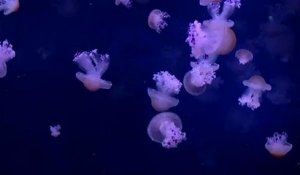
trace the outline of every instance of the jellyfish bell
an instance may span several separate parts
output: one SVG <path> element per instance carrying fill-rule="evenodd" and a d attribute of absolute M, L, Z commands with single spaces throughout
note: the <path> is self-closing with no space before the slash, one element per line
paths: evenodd
<path fill-rule="evenodd" d="M 76 74 L 76 78 L 82 82 L 86 89 L 92 92 L 96 91 L 100 89 L 110 89 L 112 85 L 113 84 L 109 81 L 104 80 L 100 78 L 96 75 L 92 74 L 84 74 L 80 72 L 77 72 Z"/>
<path fill-rule="evenodd" d="M 179 100 L 173 97 L 160 92 L 154 89 L 148 88 L 147 90 L 148 96 L 149 96 L 151 100 L 151 104 L 154 109 L 159 112 L 166 111 L 173 107 L 177 106 L 179 102 Z"/>
<path fill-rule="evenodd" d="M 243 65 L 253 60 L 253 56 L 252 52 L 246 49 L 240 49 L 235 52 L 235 56 L 239 61 L 239 63 Z"/>
<path fill-rule="evenodd" d="M 221 2 L 223 0 L 199 0 L 199 4 L 202 6 L 206 6 L 210 4 L 210 3 L 217 4 Z"/>
<path fill-rule="evenodd" d="M 190 94 L 194 96 L 198 96 L 204 93 L 206 89 L 207 85 L 199 86 L 194 85 L 191 80 L 191 73 L 190 71 L 188 72 L 184 75 L 183 84 L 186 91 Z"/>
<path fill-rule="evenodd" d="M 182 132 L 182 124 L 181 120 L 178 115 L 172 112 L 162 112 L 153 117 L 148 125 L 147 130 L 148 135 L 152 141 L 156 142 L 161 143 L 164 148 L 176 148 L 178 144 L 182 142 L 184 140 L 186 140 L 186 133 Z"/>
<path fill-rule="evenodd" d="M 273 135 L 273 137 L 267 137 L 267 141 L 265 145 L 265 147 L 271 155 L 277 158 L 281 158 L 285 156 L 290 150 L 291 152 L 292 146 L 293 148 L 292 144 L 288 143 L 287 140 L 288 135 L 284 132 L 281 134 L 280 134 L 276 132 Z"/>
<path fill-rule="evenodd" d="M 152 29 L 156 31 L 158 33 L 160 33 L 162 29 L 163 29 L 168 25 L 165 21 L 165 19 L 170 17 L 170 15 L 166 12 L 164 12 L 158 9 L 154 9 L 149 13 L 148 18 L 148 26 Z"/>
<path fill-rule="evenodd" d="M 132 0 L 115 0 L 115 5 L 117 5 L 117 6 L 121 4 L 128 8 L 132 7 Z"/>
<path fill-rule="evenodd" d="M 4 15 L 8 15 L 18 10 L 20 6 L 19 1 L 20 0 L 0 0 L 0 11 L 4 11 L 3 12 Z"/>
<path fill-rule="evenodd" d="M 259 75 L 256 75 L 252 76 L 249 80 L 245 80 L 243 81 L 243 85 L 255 90 L 266 91 L 270 91 L 271 89 L 271 85 L 267 84 L 263 77 Z"/>

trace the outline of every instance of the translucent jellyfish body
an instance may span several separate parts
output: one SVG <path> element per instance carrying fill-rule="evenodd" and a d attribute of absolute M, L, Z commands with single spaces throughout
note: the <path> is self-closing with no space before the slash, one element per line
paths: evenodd
<path fill-rule="evenodd" d="M 253 60 L 253 56 L 252 52 L 246 49 L 240 49 L 236 51 L 235 56 L 238 59 L 239 63 L 243 65 Z"/>
<path fill-rule="evenodd" d="M 264 91 L 270 91 L 271 89 L 271 85 L 267 84 L 264 79 L 264 78 L 258 75 L 253 75 L 249 80 L 245 80 L 243 81 L 243 85 L 248 87 L 248 88 L 238 100 L 240 105 L 245 105 L 253 110 L 259 107 L 260 107 L 260 100 L 261 96 Z"/>
<path fill-rule="evenodd" d="M 115 0 L 115 5 L 117 5 L 117 6 L 121 4 L 128 8 L 132 7 L 132 0 Z"/>
<path fill-rule="evenodd" d="M 8 15 L 18 10 L 20 5 L 19 2 L 19 0 L 0 0 L 0 11 L 4 11 L 3 12 L 4 15 Z"/>
<path fill-rule="evenodd" d="M 206 88 L 206 86 L 212 83 L 213 79 L 215 79 L 216 78 L 215 71 L 219 69 L 219 65 L 215 63 L 211 63 L 203 61 L 199 61 L 197 62 L 191 62 L 191 64 L 192 70 L 191 70 L 185 74 L 183 82 L 184 86 L 184 87 L 189 94 L 196 96 L 200 95 L 205 92 Z"/>
<path fill-rule="evenodd" d="M 76 53 L 74 57 L 75 57 L 73 61 L 77 63 L 78 65 L 85 73 L 79 72 L 76 73 L 76 78 L 82 82 L 86 88 L 90 91 L 96 91 L 100 89 L 110 89 L 112 85 L 113 84 L 109 81 L 104 80 L 103 81 L 102 76 L 108 68 L 110 59 L 108 54 L 99 54 L 97 53 L 97 49 L 95 49 L 91 51 L 87 51 Z"/>
<path fill-rule="evenodd" d="M 6 62 L 10 60 L 15 57 L 15 51 L 13 49 L 11 44 L 9 44 L 7 40 L 2 41 L 4 42 L 0 42 L 0 78 L 2 78 L 6 76 L 7 72 L 7 67 Z"/>
<path fill-rule="evenodd" d="M 148 123 L 147 131 L 148 135 L 151 139 L 152 141 L 156 142 L 161 143 L 164 148 L 176 148 L 178 144 L 182 142 L 184 140 L 186 140 L 186 133 L 182 132 L 182 124 L 181 120 L 177 114 L 170 112 L 162 112 L 153 117 L 149 124 Z"/>
<path fill-rule="evenodd" d="M 267 141 L 265 145 L 265 147 L 269 152 L 272 156 L 279 158 L 280 158 L 286 155 L 292 148 L 292 144 L 288 143 L 287 140 L 288 135 L 284 132 L 281 134 L 280 134 L 276 132 L 273 135 L 273 137 L 267 137 Z"/>
<path fill-rule="evenodd" d="M 50 128 L 51 136 L 56 137 L 58 137 L 61 133 L 60 134 L 61 126 L 59 124 L 58 125 L 50 126 Z"/>
<path fill-rule="evenodd" d="M 152 107 L 157 111 L 165 111 L 169 109 L 178 105 L 179 101 L 179 100 L 171 96 L 179 93 L 182 86 L 182 83 L 173 75 L 166 71 L 162 71 L 155 74 L 154 73 L 153 79 L 156 83 L 157 90 L 149 88 L 148 89 L 147 91 L 150 98 Z"/>
<path fill-rule="evenodd" d="M 167 22 L 166 24 L 165 19 L 170 17 L 170 15 L 166 12 L 164 12 L 158 9 L 155 9 L 151 11 L 148 17 L 148 26 L 152 29 L 156 31 L 158 33 L 160 33 L 162 29 L 163 29 L 167 26 Z"/>

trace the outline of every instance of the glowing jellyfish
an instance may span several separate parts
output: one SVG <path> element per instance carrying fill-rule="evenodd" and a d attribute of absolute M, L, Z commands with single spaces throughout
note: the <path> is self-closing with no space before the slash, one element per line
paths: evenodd
<path fill-rule="evenodd" d="M 273 137 L 267 137 L 267 141 L 265 145 L 265 147 L 269 152 L 272 156 L 279 158 L 280 158 L 286 155 L 292 148 L 292 144 L 288 143 L 287 140 L 288 135 L 284 132 L 282 132 L 282 134 L 275 132 L 273 135 Z"/>
<path fill-rule="evenodd" d="M 221 2 L 221 0 L 199 0 L 199 4 L 202 6 L 208 6 L 210 3 L 217 4 Z"/>
<path fill-rule="evenodd" d="M 183 82 L 185 88 L 188 93 L 192 95 L 196 96 L 200 95 L 205 92 L 206 88 L 207 85 L 211 84 L 214 79 L 216 78 L 215 71 L 219 69 L 219 65 L 215 63 L 211 63 L 203 61 L 200 61 L 196 62 L 191 62 L 191 64 L 192 70 L 191 70 L 185 74 Z"/>
<path fill-rule="evenodd" d="M 271 85 L 267 84 L 264 79 L 264 78 L 258 75 L 253 75 L 249 80 L 245 80 L 243 81 L 243 85 L 248 87 L 248 88 L 238 100 L 240 105 L 245 105 L 253 110 L 259 107 L 260 105 L 260 100 L 261 96 L 264 91 L 270 91 L 271 89 Z"/>
<path fill-rule="evenodd" d="M 18 10 L 20 5 L 19 2 L 19 0 L 0 0 L 0 11 L 4 11 L 3 12 L 4 15 L 8 15 Z"/>
<path fill-rule="evenodd" d="M 156 142 L 161 143 L 164 148 L 176 148 L 178 144 L 182 142 L 184 140 L 186 140 L 186 133 L 182 132 L 182 124 L 181 120 L 177 114 L 170 112 L 162 112 L 153 117 L 149 124 L 148 123 L 147 131 L 148 135 L 151 139 L 152 141 Z"/>
<path fill-rule="evenodd" d="M 76 78 L 82 82 L 86 88 L 90 91 L 96 91 L 100 89 L 110 89 L 112 85 L 113 84 L 109 81 L 104 80 L 103 81 L 102 76 L 106 71 L 109 65 L 109 60 L 110 62 L 109 55 L 107 54 L 99 54 L 97 53 L 97 49 L 93 49 L 95 50 L 80 52 L 75 54 L 73 61 L 77 63 L 78 65 L 85 73 L 79 72 L 76 73 Z"/>
<path fill-rule="evenodd" d="M 61 126 L 59 124 L 58 125 L 50 126 L 50 128 L 51 136 L 56 137 L 58 137 L 61 133 L 60 134 Z"/>
<path fill-rule="evenodd" d="M 157 111 L 165 111 L 169 109 L 178 105 L 179 101 L 179 100 L 171 96 L 179 93 L 182 86 L 182 83 L 173 75 L 166 71 L 162 71 L 155 74 L 154 73 L 153 80 L 157 82 L 156 83 L 157 90 L 149 88 L 148 89 L 147 91 L 149 96 L 151 100 L 152 107 Z"/>
<path fill-rule="evenodd" d="M 204 21 L 202 24 L 196 20 L 192 23 L 190 23 L 188 31 L 188 36 L 186 41 L 191 48 L 191 56 L 197 59 L 201 58 L 205 55 L 216 57 L 218 55 L 225 55 L 232 51 L 236 44 L 236 38 L 235 34 L 231 28 L 234 24 L 234 22 L 228 19 L 233 12 L 235 8 L 239 8 L 241 5 L 239 0 L 225 0 L 223 4 L 223 8 L 222 13 L 219 12 L 220 4 L 215 4 L 211 3 L 207 6 L 211 16 L 212 16 L 212 19 Z"/>
<path fill-rule="evenodd" d="M 0 41 L 0 78 L 2 78 L 6 76 L 7 72 L 7 67 L 6 62 L 10 60 L 15 57 L 15 51 L 13 49 L 11 44 L 9 44 L 7 40 L 5 40 L 1 43 Z"/>
<path fill-rule="evenodd" d="M 117 5 L 117 6 L 121 4 L 128 8 L 132 7 L 132 0 L 115 0 L 115 5 Z"/>
<path fill-rule="evenodd" d="M 148 17 L 148 26 L 152 29 L 156 31 L 158 33 L 160 33 L 162 29 L 163 29 L 168 25 L 165 21 L 165 19 L 170 17 L 170 15 L 166 12 L 164 12 L 158 9 L 155 9 L 151 11 Z"/>
<path fill-rule="evenodd" d="M 239 63 L 243 65 L 253 60 L 253 55 L 251 51 L 244 49 L 240 49 L 236 51 L 235 56 L 239 61 Z"/>

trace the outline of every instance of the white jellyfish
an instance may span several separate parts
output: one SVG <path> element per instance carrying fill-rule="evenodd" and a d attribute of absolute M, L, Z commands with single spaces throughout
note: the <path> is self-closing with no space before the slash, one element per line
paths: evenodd
<path fill-rule="evenodd" d="M 211 84 L 214 79 L 216 78 L 215 71 L 219 69 L 219 65 L 215 63 L 212 63 L 200 60 L 196 62 L 191 62 L 191 64 L 192 70 L 191 70 L 185 74 L 183 82 L 185 88 L 188 93 L 192 95 L 197 96 L 205 92 L 206 88 L 207 85 Z"/>
<path fill-rule="evenodd" d="M 117 5 L 117 6 L 121 4 L 128 8 L 132 7 L 132 0 L 115 0 L 115 5 Z"/>
<path fill-rule="evenodd" d="M 258 75 L 253 75 L 249 80 L 245 80 L 243 81 L 243 85 L 248 87 L 248 88 L 238 100 L 240 105 L 245 105 L 253 110 L 259 107 L 260 105 L 260 100 L 261 96 L 264 91 L 269 91 L 272 89 L 271 85 L 267 84 L 264 79 L 264 78 Z"/>
<path fill-rule="evenodd" d="M 102 79 L 102 75 L 106 72 L 107 68 L 108 68 L 110 59 L 108 54 L 99 54 L 97 53 L 97 49 L 93 49 L 95 50 L 80 52 L 75 54 L 73 61 L 77 63 L 78 65 L 85 73 L 79 72 L 76 73 L 76 78 L 81 81 L 86 88 L 90 91 L 96 91 L 100 89 L 110 89 L 112 85 L 113 84 L 109 81 L 105 80 Z"/>
<path fill-rule="evenodd" d="M 51 136 L 56 137 L 58 137 L 61 133 L 60 134 L 61 127 L 58 123 L 57 125 L 51 126 L 50 127 Z"/>
<path fill-rule="evenodd" d="M 178 144 L 185 140 L 186 140 L 186 133 L 182 132 L 182 124 L 181 120 L 177 114 L 170 112 L 162 112 L 153 117 L 149 124 L 148 123 L 147 131 L 148 135 L 151 139 L 152 141 L 156 142 L 161 143 L 164 148 L 176 148 Z"/>
<path fill-rule="evenodd" d="M 162 29 L 163 29 L 168 25 L 165 21 L 165 19 L 170 17 L 170 15 L 166 12 L 164 12 L 158 9 L 155 9 L 151 11 L 148 17 L 148 26 L 152 29 L 156 31 L 158 33 L 160 33 Z"/>
<path fill-rule="evenodd" d="M 281 158 L 286 155 L 290 150 L 291 152 L 292 146 L 293 148 L 292 144 L 288 143 L 287 140 L 288 135 L 284 132 L 282 132 L 282 134 L 275 132 L 273 135 L 273 137 L 267 137 L 267 141 L 265 145 L 265 147 L 269 152 L 272 156 L 279 158 Z"/>
<path fill-rule="evenodd" d="M 8 15 L 18 10 L 20 5 L 19 2 L 19 0 L 0 0 L 0 11 L 4 11 L 3 12 L 4 15 Z"/>
<path fill-rule="evenodd" d="M 177 106 L 179 102 L 179 100 L 171 96 L 179 93 L 182 86 L 182 83 L 173 75 L 166 71 L 162 71 L 155 74 L 154 73 L 153 80 L 157 82 L 156 83 L 157 90 L 150 88 L 149 87 L 147 91 L 149 96 L 151 100 L 152 107 L 157 111 L 165 111 L 171 108 L 172 107 Z"/>
<path fill-rule="evenodd" d="M 240 49 L 235 52 L 235 56 L 239 61 L 239 63 L 243 65 L 253 60 L 253 56 L 252 52 L 246 49 Z"/>
<path fill-rule="evenodd" d="M 15 52 L 12 47 L 14 47 L 10 44 L 9 44 L 7 40 L 2 41 L 4 42 L 0 42 L 0 78 L 2 78 L 6 76 L 7 72 L 7 67 L 6 62 L 10 60 L 15 57 Z"/>

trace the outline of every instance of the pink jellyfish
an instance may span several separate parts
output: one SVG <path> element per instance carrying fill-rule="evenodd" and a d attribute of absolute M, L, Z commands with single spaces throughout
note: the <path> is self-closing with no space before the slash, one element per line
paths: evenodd
<path fill-rule="evenodd" d="M 260 105 L 260 100 L 261 96 L 264 91 L 270 91 L 272 87 L 268 84 L 265 82 L 264 78 L 258 75 L 253 75 L 249 80 L 245 80 L 242 82 L 244 86 L 247 86 L 248 88 L 238 100 L 240 105 L 246 105 L 253 110 L 259 107 Z"/>
<path fill-rule="evenodd" d="M 132 7 L 132 0 L 115 0 L 115 5 L 117 5 L 117 6 L 121 4 L 128 8 Z"/>
<path fill-rule="evenodd" d="M 169 109 L 178 105 L 179 101 L 179 100 L 171 96 L 179 93 L 182 86 L 182 83 L 173 75 L 166 71 L 162 71 L 155 74 L 154 73 L 153 80 L 157 82 L 156 83 L 157 90 L 150 88 L 149 87 L 147 91 L 149 96 L 151 100 L 152 107 L 157 111 L 162 112 L 160 111 L 165 111 Z"/>
<path fill-rule="evenodd" d="M 182 142 L 184 140 L 186 140 L 186 133 L 182 132 L 182 124 L 181 120 L 177 114 L 170 112 L 162 112 L 153 117 L 149 124 L 148 123 L 147 131 L 148 135 L 151 139 L 152 141 L 156 142 L 161 143 L 164 148 L 176 148 L 178 144 Z"/>
<path fill-rule="evenodd" d="M 207 85 L 211 84 L 214 79 L 216 78 L 215 71 L 219 69 L 219 65 L 215 63 L 211 63 L 199 60 L 200 61 L 195 62 L 191 62 L 191 64 L 192 70 L 191 70 L 185 74 L 183 82 L 184 86 L 184 87 L 189 94 L 196 96 L 200 95 L 205 92 Z"/>
<path fill-rule="evenodd" d="M 162 29 L 164 29 L 167 25 L 167 24 L 164 19 L 167 18 L 171 17 L 170 16 L 167 12 L 164 12 L 158 9 L 155 9 L 151 11 L 148 17 L 148 26 L 152 29 L 156 31 L 158 33 L 160 33 Z"/>
<path fill-rule="evenodd" d="M 265 145 L 265 147 L 269 152 L 271 155 L 277 158 L 281 158 L 285 156 L 292 148 L 292 144 L 288 143 L 287 140 L 288 135 L 284 132 L 282 132 L 282 134 L 275 132 L 273 135 L 273 137 L 267 137 L 267 141 Z"/>
<path fill-rule="evenodd" d="M 239 8 L 241 5 L 239 0 L 225 0 L 223 4 L 223 9 L 221 14 L 219 11 L 220 7 L 219 3 L 215 4 L 211 3 L 207 6 L 211 16 L 212 16 L 212 19 L 204 21 L 202 24 L 196 20 L 192 23 L 190 23 L 188 32 L 188 36 L 186 41 L 191 48 L 191 56 L 197 59 L 201 58 L 205 55 L 208 55 L 210 57 L 215 57 L 218 55 L 225 55 L 232 51 L 236 44 L 236 38 L 235 34 L 231 28 L 234 24 L 234 22 L 228 19 L 233 12 L 235 8 Z"/>
<path fill-rule="evenodd" d="M 20 5 L 19 2 L 19 0 L 0 0 L 0 11 L 4 11 L 3 12 L 4 15 L 8 15 L 18 10 Z"/>
<path fill-rule="evenodd" d="M 244 49 L 240 49 L 236 51 L 235 56 L 239 61 L 239 63 L 243 65 L 253 60 L 253 55 L 251 51 Z"/>
<path fill-rule="evenodd" d="M 109 81 L 104 80 L 103 81 L 102 76 L 106 71 L 109 65 L 109 55 L 107 54 L 99 54 L 97 53 L 97 49 L 93 49 L 95 50 L 80 52 L 75 54 L 73 61 L 77 63 L 78 65 L 85 73 L 79 72 L 76 73 L 76 78 L 82 82 L 86 88 L 90 91 L 96 91 L 100 89 L 110 89 L 112 85 L 113 84 Z"/>
<path fill-rule="evenodd" d="M 6 62 L 14 58 L 15 56 L 15 51 L 13 49 L 11 44 L 9 44 L 7 40 L 5 40 L 1 43 L 0 41 L 0 78 L 2 78 L 6 76 L 7 72 L 7 67 Z"/>

